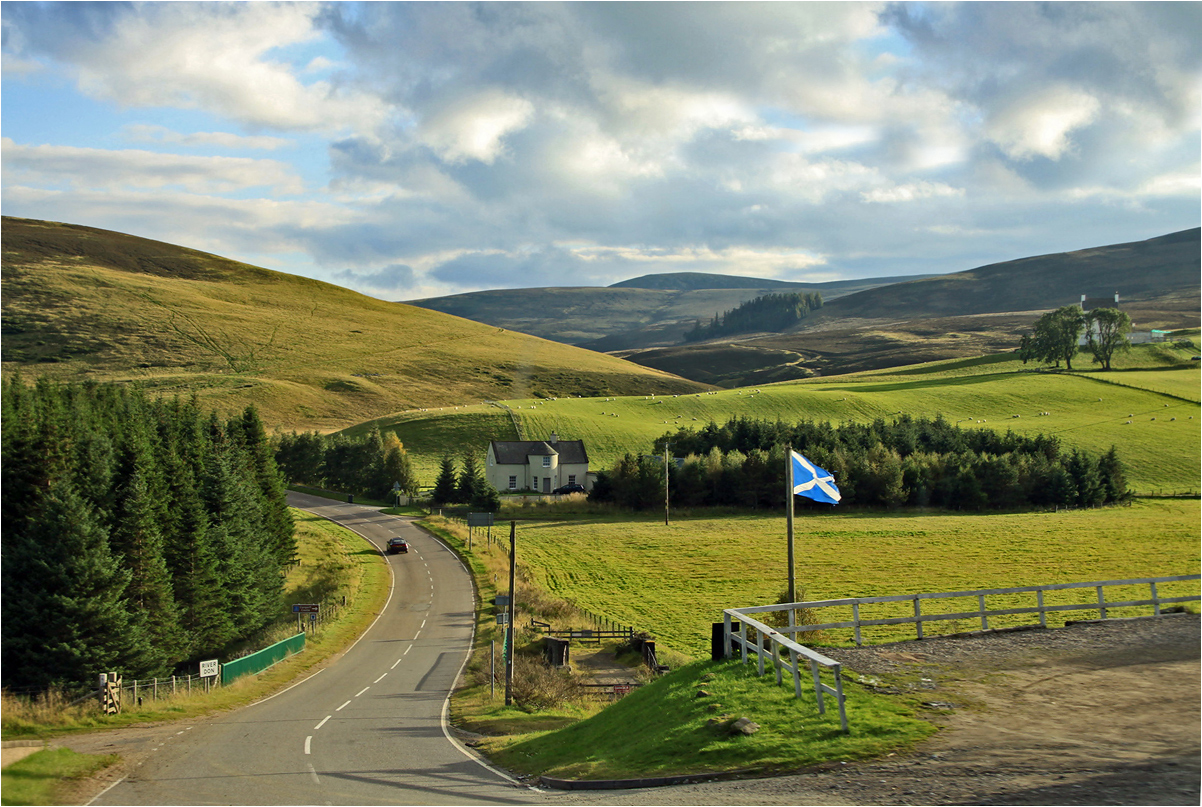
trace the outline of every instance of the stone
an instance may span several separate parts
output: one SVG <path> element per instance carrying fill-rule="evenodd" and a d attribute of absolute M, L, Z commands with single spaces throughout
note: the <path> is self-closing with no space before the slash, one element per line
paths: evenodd
<path fill-rule="evenodd" d="M 713 694 L 707 690 L 703 689 L 699 689 L 696 693 L 696 697 L 709 697 Z"/>
<path fill-rule="evenodd" d="M 706 707 L 709 712 L 715 712 L 719 711 L 722 707 L 721 703 L 711 703 Z"/>
<path fill-rule="evenodd" d="M 758 724 L 745 717 L 741 717 L 730 725 L 730 730 L 732 734 L 752 735 L 758 731 L 760 727 Z"/>

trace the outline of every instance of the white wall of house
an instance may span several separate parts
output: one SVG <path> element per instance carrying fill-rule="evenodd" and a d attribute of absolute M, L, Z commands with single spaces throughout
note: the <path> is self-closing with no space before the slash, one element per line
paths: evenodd
<path fill-rule="evenodd" d="M 498 464 L 490 445 L 487 456 L 485 473 L 487 481 L 502 493 L 521 490 L 535 490 L 541 493 L 547 493 L 567 484 L 580 484 L 591 490 L 592 484 L 587 463 L 571 464 L 561 464 L 557 455 L 529 455 L 525 464 Z"/>

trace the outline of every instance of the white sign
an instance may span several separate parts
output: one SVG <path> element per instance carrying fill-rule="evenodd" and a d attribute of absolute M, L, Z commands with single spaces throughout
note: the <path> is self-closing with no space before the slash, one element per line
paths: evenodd
<path fill-rule="evenodd" d="M 200 675 L 202 678 L 207 677 L 216 677 L 219 673 L 219 660 L 214 659 L 200 662 Z"/>

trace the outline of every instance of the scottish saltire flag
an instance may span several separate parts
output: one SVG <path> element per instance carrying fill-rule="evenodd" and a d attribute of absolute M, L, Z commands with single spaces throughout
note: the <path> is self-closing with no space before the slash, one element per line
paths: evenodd
<path fill-rule="evenodd" d="M 833 475 L 815 465 L 803 456 L 795 451 L 791 451 L 793 493 L 816 501 L 837 504 L 841 499 L 841 495 L 834 481 Z"/>

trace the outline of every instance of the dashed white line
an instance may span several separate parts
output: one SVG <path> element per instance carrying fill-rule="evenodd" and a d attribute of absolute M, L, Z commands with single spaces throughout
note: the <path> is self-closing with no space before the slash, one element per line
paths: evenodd
<path fill-rule="evenodd" d="M 416 641 L 418 637 L 420 637 L 421 630 L 419 630 L 415 636 L 413 641 Z"/>
<path fill-rule="evenodd" d="M 328 715 L 314 727 L 314 731 L 318 730 L 330 719 L 332 715 Z"/>
<path fill-rule="evenodd" d="M 404 652 L 402 655 L 402 657 L 408 653 L 412 648 L 414 646 L 410 645 Z"/>
<path fill-rule="evenodd" d="M 312 735 L 306 737 L 304 745 L 304 755 L 311 755 L 311 745 Z"/>
<path fill-rule="evenodd" d="M 336 709 L 336 711 L 340 711 L 344 708 L 351 703 L 350 699 Z"/>
<path fill-rule="evenodd" d="M 399 665 L 402 660 L 402 658 L 398 658 L 396 662 L 394 662 L 394 663 L 390 669 L 395 669 L 395 667 Z"/>
<path fill-rule="evenodd" d="M 370 686 L 366 687 L 364 687 L 360 692 L 356 694 L 356 698 L 360 696 L 369 689 L 370 689 Z"/>
<path fill-rule="evenodd" d="M 312 764 L 309 764 L 308 767 L 310 773 L 313 779 L 314 783 L 320 784 L 318 776 Z"/>
<path fill-rule="evenodd" d="M 377 683 L 385 677 L 386 677 L 387 673 L 384 673 L 378 678 L 374 680 L 372 684 Z"/>

